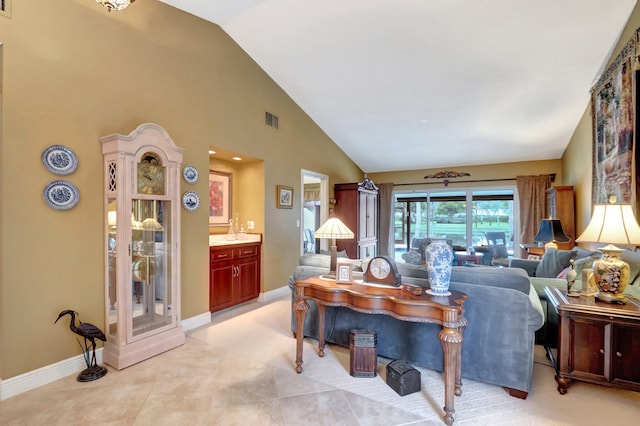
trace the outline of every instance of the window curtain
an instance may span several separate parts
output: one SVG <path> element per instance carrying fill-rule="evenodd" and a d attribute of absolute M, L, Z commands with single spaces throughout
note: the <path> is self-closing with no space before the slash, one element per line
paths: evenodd
<path fill-rule="evenodd" d="M 304 187 L 304 200 L 305 202 L 316 201 L 320 201 L 320 184 L 305 184 Z"/>
<path fill-rule="evenodd" d="M 520 217 L 520 242 L 524 244 L 530 244 L 534 243 L 533 238 L 537 233 L 540 221 L 546 217 L 546 191 L 550 186 L 550 175 L 539 175 L 537 176 L 516 176 L 516 182 L 519 200 Z M 526 258 L 526 250 L 521 248 L 519 257 Z"/>
<path fill-rule="evenodd" d="M 379 221 L 378 252 L 381 255 L 387 255 L 394 258 L 394 241 L 392 229 L 393 229 L 393 183 L 384 183 L 378 185 L 379 193 Z"/>

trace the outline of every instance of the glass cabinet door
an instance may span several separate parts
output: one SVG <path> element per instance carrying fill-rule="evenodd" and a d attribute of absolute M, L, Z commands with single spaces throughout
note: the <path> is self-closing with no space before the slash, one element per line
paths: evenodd
<path fill-rule="evenodd" d="M 171 215 L 170 201 L 156 200 L 134 199 L 132 203 L 132 239 L 131 243 L 132 251 L 131 263 L 132 273 L 131 302 L 132 334 L 135 337 L 172 323 L 171 303 L 172 299 L 171 288 L 171 274 L 168 268 L 170 264 L 171 230 Z"/>
<path fill-rule="evenodd" d="M 107 257 L 107 283 L 108 287 L 107 296 L 107 308 L 108 312 L 107 319 L 107 334 L 113 338 L 117 337 L 118 330 L 117 323 L 118 325 L 117 310 L 118 306 L 117 293 L 118 273 L 117 266 L 118 264 L 116 247 L 118 226 L 117 228 L 117 203 L 115 199 L 109 198 L 107 203 L 108 205 L 107 218 L 108 226 L 107 249 L 108 256 Z"/>

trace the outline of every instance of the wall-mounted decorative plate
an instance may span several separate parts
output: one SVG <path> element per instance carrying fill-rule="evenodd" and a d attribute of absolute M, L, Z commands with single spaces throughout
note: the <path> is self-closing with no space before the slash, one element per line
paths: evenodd
<path fill-rule="evenodd" d="M 79 202 L 79 192 L 75 185 L 67 181 L 57 180 L 48 184 L 43 191 L 43 197 L 46 203 L 52 208 L 56 210 L 67 210 L 72 208 Z"/>
<path fill-rule="evenodd" d="M 196 211 L 200 205 L 200 197 L 196 192 L 192 191 L 188 191 L 183 194 L 182 202 L 183 206 L 187 211 L 192 212 Z"/>
<path fill-rule="evenodd" d="M 192 184 L 196 182 L 199 178 L 199 173 L 196 167 L 191 165 L 188 165 L 183 168 L 183 177 L 186 182 Z"/>
<path fill-rule="evenodd" d="M 66 147 L 61 145 L 53 145 L 46 148 L 43 152 L 41 158 L 44 165 L 49 172 L 59 175 L 68 175 L 74 172 L 79 164 L 76 156 L 73 151 Z"/>

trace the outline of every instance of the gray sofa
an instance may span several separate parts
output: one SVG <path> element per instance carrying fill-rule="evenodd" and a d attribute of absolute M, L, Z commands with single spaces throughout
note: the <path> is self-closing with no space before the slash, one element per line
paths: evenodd
<path fill-rule="evenodd" d="M 531 282 L 540 299 L 545 317 L 545 326 L 536 332 L 536 343 L 545 343 L 552 347 L 556 347 L 557 333 L 557 315 L 553 309 L 548 309 L 546 295 L 544 287 L 554 287 L 566 289 L 567 285 L 566 274 L 567 269 L 570 265 L 570 259 L 574 259 L 574 266 L 577 273 L 577 278 L 574 286 L 578 289 L 582 289 L 582 270 L 591 268 L 594 260 L 601 257 L 602 253 L 576 246 L 571 250 L 547 250 L 541 260 L 532 260 L 516 258 L 510 259 L 510 268 L 517 268 L 524 269 L 530 277 Z M 630 281 L 624 293 L 640 299 L 640 252 L 633 252 L 626 250 L 619 256 L 630 265 Z"/>
<path fill-rule="evenodd" d="M 462 347 L 462 377 L 506 387 L 511 395 L 525 399 L 531 388 L 533 363 L 534 333 L 544 324 L 542 307 L 526 273 L 521 269 L 453 266 L 450 288 L 468 294 L 465 304 L 465 316 L 468 322 Z M 379 356 L 391 359 L 401 359 L 418 366 L 443 371 L 442 346 L 437 336 L 440 326 L 433 324 L 414 323 L 401 321 L 389 316 L 365 314 L 338 307 L 326 307 L 325 338 L 327 342 L 348 347 L 351 329 L 371 329 L 376 331 L 378 340 L 377 349 Z M 307 254 L 302 256 L 289 281 L 293 303 L 295 296 L 293 288 L 295 281 L 326 273 L 329 267 L 329 256 L 317 254 Z M 397 262 L 403 282 L 429 287 L 425 267 Z M 304 335 L 317 339 L 318 333 L 317 305 L 312 301 L 308 301 L 310 307 L 305 320 Z M 295 315 L 292 310 L 291 329 L 294 334 L 296 330 Z M 361 261 L 353 261 L 355 270 L 362 269 Z"/>

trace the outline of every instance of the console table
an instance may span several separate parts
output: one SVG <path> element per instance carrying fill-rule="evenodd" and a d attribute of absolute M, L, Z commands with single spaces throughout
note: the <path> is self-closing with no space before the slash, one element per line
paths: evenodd
<path fill-rule="evenodd" d="M 550 358 L 556 367 L 556 380 L 559 394 L 565 394 L 572 380 L 577 380 L 640 391 L 640 365 L 637 361 L 637 354 L 640 347 L 640 300 L 627 295 L 627 304 L 620 305 L 597 301 L 594 297 L 583 296 L 575 297 L 567 297 L 566 290 L 552 287 L 545 287 L 548 302 L 558 314 L 558 340 L 557 359 Z"/>
<path fill-rule="evenodd" d="M 440 324 L 442 328 L 438 335 L 442 345 L 444 356 L 444 375 L 445 393 L 444 420 L 448 426 L 454 422 L 454 396 L 461 396 L 461 349 L 464 329 L 467 323 L 463 313 L 464 302 L 467 296 L 463 292 L 451 291 L 451 296 L 434 296 L 427 294 L 415 295 L 400 288 L 377 286 L 362 284 L 341 284 L 315 277 L 295 282 L 296 301 L 294 307 L 296 318 L 296 373 L 302 373 L 303 355 L 304 323 L 309 306 L 306 299 L 314 300 L 318 306 L 319 322 L 318 353 L 320 357 L 324 356 L 325 306 L 335 306 L 346 307 L 362 313 L 389 315 L 397 319 L 405 321 Z"/>

